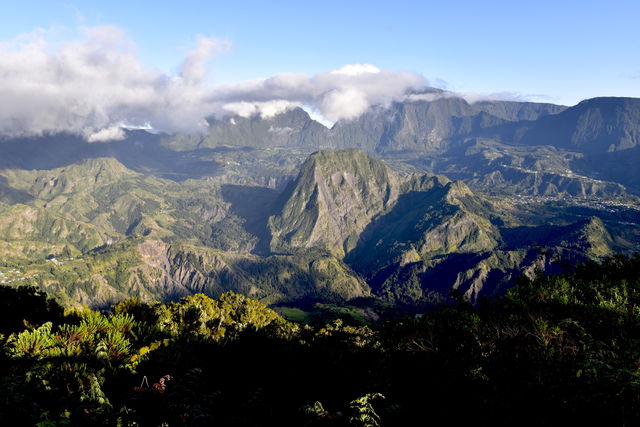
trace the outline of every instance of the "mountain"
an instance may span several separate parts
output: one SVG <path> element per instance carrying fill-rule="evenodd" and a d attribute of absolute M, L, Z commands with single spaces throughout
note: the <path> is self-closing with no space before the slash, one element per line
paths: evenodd
<path fill-rule="evenodd" d="M 432 93 L 412 94 L 404 101 L 372 108 L 356 119 L 339 121 L 330 129 L 315 121 L 302 108 L 293 108 L 272 116 L 210 118 L 208 133 L 203 135 L 156 135 L 141 131 L 128 131 L 125 140 L 98 144 L 87 144 L 75 136 L 62 134 L 43 137 L 0 141 L 3 153 L 0 166 L 11 169 L 49 169 L 65 166 L 89 158 L 112 157 L 136 172 L 179 181 L 190 179 L 211 178 L 222 184 L 255 185 L 283 188 L 309 154 L 318 150 L 357 148 L 390 162 L 395 169 L 443 175 L 463 180 L 476 191 L 555 196 L 616 196 L 640 192 L 640 181 L 629 170 L 640 156 L 637 147 L 640 100 L 632 98 L 594 98 L 569 108 L 552 104 L 508 101 L 482 101 L 471 103 L 442 91 Z M 0 177 L 0 201 L 20 201 L 23 195 L 7 188 Z M 622 150 L 627 154 L 615 155 Z M 622 163 L 628 167 L 617 168 Z"/>
<path fill-rule="evenodd" d="M 428 175 L 399 176 L 383 163 L 358 150 L 349 150 L 313 153 L 304 164 L 297 178 L 282 195 L 280 212 L 269 218 L 272 251 L 293 254 L 300 248 L 322 248 L 341 258 L 368 282 L 374 294 L 398 304 L 421 305 L 438 303 L 450 288 L 458 288 L 471 299 L 502 292 L 523 272 L 533 273 L 538 269 L 553 270 L 555 260 L 562 258 L 577 261 L 605 256 L 626 248 L 624 238 L 615 240 L 610 233 L 611 218 L 607 225 L 597 216 L 584 220 L 581 215 L 565 211 L 533 225 L 530 218 L 519 219 L 519 208 L 512 214 L 499 205 L 475 194 L 461 181 L 452 182 L 443 177 Z"/>
<path fill-rule="evenodd" d="M 315 150 L 359 148 L 382 159 L 398 161 L 416 167 L 418 171 L 444 175 L 464 180 L 475 190 L 553 196 L 617 196 L 629 192 L 640 192 L 640 185 L 634 175 L 616 169 L 615 162 L 634 163 L 623 156 L 612 156 L 616 151 L 633 149 L 637 144 L 640 100 L 632 98 L 594 98 L 569 108 L 553 104 L 507 101 L 481 101 L 472 103 L 443 91 L 423 94 L 412 94 L 404 101 L 385 106 L 373 107 L 356 119 L 338 121 L 329 129 L 311 119 L 303 109 L 293 108 L 275 116 L 246 118 L 234 116 L 210 120 L 209 134 L 202 136 L 169 136 L 160 138 L 162 146 L 182 152 L 228 149 L 261 150 L 288 150 L 297 154 L 300 160 Z M 629 153 L 634 160 L 638 157 L 635 151 Z M 274 175 L 273 167 L 266 175 Z M 604 165 L 600 160 L 606 152 Z"/>
<path fill-rule="evenodd" d="M 481 101 L 471 104 L 475 109 L 492 115 L 507 121 L 520 121 L 524 120 L 533 121 L 545 116 L 559 114 L 568 108 L 565 106 L 547 103 L 526 102 L 512 101 L 499 101 L 493 100 L 491 101 Z"/>
<path fill-rule="evenodd" d="M 86 305 L 95 308 L 106 308 L 118 301 L 130 297 L 136 297 L 144 301 L 169 301 L 197 293 L 217 296 L 229 290 L 247 295 L 267 303 L 293 302 L 302 299 L 315 299 L 338 302 L 371 295 L 368 285 L 347 266 L 329 254 L 318 251 L 310 251 L 292 256 L 279 256 L 261 257 L 245 253 L 230 252 L 183 244 L 171 244 L 151 239 L 128 239 L 83 256 L 54 258 L 21 266 L 19 272 L 21 283 L 38 285 L 67 305 L 76 306 Z"/>
<path fill-rule="evenodd" d="M 476 197 L 463 182 L 446 182 L 433 176 L 427 184 L 403 193 L 393 208 L 370 224 L 360 237 L 358 245 L 347 257 L 348 262 L 364 275 L 370 277 L 393 264 L 403 265 L 422 260 L 455 253 L 469 253 L 489 251 L 496 247 L 500 239 L 499 231 L 490 221 L 492 206 Z"/>
<path fill-rule="evenodd" d="M 625 150 L 633 148 L 640 144 L 640 98 L 606 98 L 602 97 L 586 100 L 555 115 L 543 117 L 533 123 L 515 126 L 515 130 L 512 138 L 512 142 L 528 145 L 551 145 L 588 154 L 592 154 Z"/>
<path fill-rule="evenodd" d="M 594 98 L 569 108 L 549 109 L 550 114 L 542 115 L 532 120 L 517 120 L 478 127 L 441 140 L 444 147 L 440 152 L 431 153 L 427 151 L 404 155 L 405 160 L 426 172 L 444 174 L 452 178 L 465 180 L 473 189 L 481 191 L 551 196 L 556 197 L 565 196 L 617 197 L 640 192 L 639 181 L 630 168 L 638 158 L 638 142 L 640 115 L 640 99 L 630 98 Z M 499 103 L 492 102 L 484 106 L 486 111 L 500 116 Z M 512 119 L 518 116 L 510 115 Z"/>
<path fill-rule="evenodd" d="M 162 135 L 139 130 L 127 130 L 125 134 L 125 139 L 101 143 L 88 143 L 79 136 L 65 133 L 26 138 L 0 139 L 0 169 L 47 170 L 59 168 L 90 159 L 101 158 L 113 158 L 129 169 L 141 173 L 179 181 L 217 174 L 222 165 L 206 157 L 214 154 L 214 150 L 201 150 L 196 153 L 189 151 L 177 152 L 162 146 Z M 0 189 L 3 184 L 0 179 Z"/>
<path fill-rule="evenodd" d="M 422 101 L 396 103 L 385 109 L 377 108 L 352 121 L 336 123 L 332 131 L 332 136 L 342 144 L 341 148 L 356 147 L 374 153 L 413 151 L 439 152 L 449 147 L 450 138 L 486 127 L 504 123 L 506 121 L 477 110 L 461 98 L 444 97 L 430 102 Z"/>
<path fill-rule="evenodd" d="M 301 108 L 293 108 L 274 116 L 266 118 L 259 116 L 250 117 L 230 116 L 219 119 L 211 118 L 208 135 L 202 136 L 179 136 L 166 138 L 163 142 L 165 146 L 175 150 L 192 150 L 200 148 L 231 147 L 244 147 L 263 148 L 284 147 L 305 148 L 314 150 L 356 148 L 372 153 L 382 153 L 404 151 L 438 151 L 447 147 L 447 141 L 455 136 L 467 135 L 488 127 L 492 127 L 516 120 L 532 120 L 562 111 L 565 107 L 541 103 L 524 103 L 501 101 L 485 101 L 471 105 L 462 98 L 440 94 L 428 94 L 436 99 L 428 101 L 415 98 L 411 101 L 398 102 L 386 107 L 375 107 L 354 120 L 339 121 L 330 129 L 315 121 Z"/>
<path fill-rule="evenodd" d="M 337 123 L 332 130 L 334 138 L 342 142 L 341 148 L 357 147 L 373 153 L 418 152 L 443 152 L 455 145 L 455 139 L 463 136 L 477 134 L 483 129 L 498 126 L 514 120 L 533 120 L 546 115 L 563 111 L 564 107 L 540 103 L 523 103 L 499 101 L 487 101 L 471 104 L 459 97 L 445 96 L 431 101 L 418 100 L 395 103 L 387 108 L 374 109 L 354 121 Z M 366 135 L 370 136 L 363 141 L 358 135 Z"/>
<path fill-rule="evenodd" d="M 640 204 L 634 193 L 640 193 L 635 163 L 640 158 L 636 132 L 639 99 L 598 97 L 569 108 L 548 104 L 490 101 L 471 103 L 442 92 L 411 95 L 406 101 L 373 108 L 355 120 L 338 122 L 330 129 L 312 120 L 304 110 L 295 108 L 271 117 L 229 117 L 211 120 L 208 135 L 165 135 L 129 130 L 124 140 L 90 144 L 73 135 L 0 140 L 0 283 L 34 283 L 52 292 L 68 305 L 103 306 L 132 295 L 147 300 L 169 300 L 201 291 L 215 296 L 228 289 L 244 293 L 271 304 L 316 301 L 344 302 L 365 297 L 408 307 L 427 307 L 446 301 L 450 290 L 455 288 L 473 301 L 504 292 L 520 274 L 532 276 L 538 270 L 559 271 L 562 260 L 577 262 L 640 249 Z"/>
<path fill-rule="evenodd" d="M 508 199 L 489 199 L 475 192 L 464 183 L 436 175 L 400 172 L 361 150 L 316 151 L 303 162 L 296 177 L 282 190 L 251 185 L 221 184 L 213 179 L 167 180 L 133 171 L 113 158 L 91 158 L 53 169 L 1 169 L 5 200 L 0 206 L 0 247 L 3 256 L 0 271 L 19 271 L 13 281 L 37 283 L 71 305 L 80 303 L 100 307 L 127 296 L 166 300 L 198 292 L 217 295 L 228 289 L 244 293 L 271 303 L 313 299 L 342 301 L 373 295 L 395 304 L 424 306 L 439 302 L 455 287 L 473 299 L 502 292 L 523 271 L 533 272 L 537 268 L 552 269 L 555 258 L 582 260 L 640 247 L 640 215 L 634 208 L 580 208 L 543 202 L 518 204 Z"/>
<path fill-rule="evenodd" d="M 59 168 L 43 170 L 0 169 L 0 176 L 14 192 L 19 192 L 24 196 L 23 204 L 12 204 L 0 212 L 3 234 L 15 249 L 10 256 L 21 258 L 19 246 L 33 255 L 31 240 L 37 239 L 41 258 L 50 255 L 60 255 L 61 248 L 70 253 L 85 252 L 129 236 L 144 236 L 202 243 L 211 238 L 211 227 L 227 215 L 228 206 L 219 193 L 219 187 L 205 182 L 196 184 L 188 182 L 180 183 L 151 177 L 132 171 L 113 158 L 93 158 Z"/>
<path fill-rule="evenodd" d="M 315 149 L 330 148 L 329 137 L 330 131 L 323 125 L 311 119 L 307 112 L 300 108 L 293 108 L 269 118 L 264 118 L 258 115 L 250 117 L 230 116 L 221 119 L 211 118 L 208 133 L 203 136 L 193 136 L 181 135 L 177 137 L 167 138 L 164 143 L 168 147 L 175 150 L 190 150 L 202 148 L 229 147 L 251 147 L 255 148 L 292 147 L 299 148 L 303 147 Z"/>
<path fill-rule="evenodd" d="M 539 246 L 544 247 L 561 247 L 583 253 L 588 256 L 599 257 L 610 255 L 614 252 L 615 244 L 607 228 L 601 219 L 597 217 L 591 217 L 568 225 L 544 226 L 527 226 L 517 227 L 501 230 L 505 241 L 505 247 Z"/>
<path fill-rule="evenodd" d="M 412 241 L 418 238 L 417 249 L 420 254 L 438 254 L 456 251 L 486 250 L 495 245 L 495 232 L 488 221 L 475 213 L 474 209 L 490 209 L 489 205 L 477 199 L 463 182 L 451 183 L 444 177 L 420 175 L 401 178 L 386 165 L 359 150 L 350 150 L 313 153 L 302 166 L 299 174 L 282 196 L 282 209 L 268 220 L 271 233 L 271 251 L 288 253 L 297 248 L 321 247 L 342 258 L 358 247 L 368 254 L 376 253 L 378 258 L 389 256 L 408 256 L 401 251 L 394 255 L 400 241 L 402 246 L 413 245 Z M 374 236 L 375 246 L 366 240 L 368 235 Z"/>
<path fill-rule="evenodd" d="M 4 261 L 15 260 L 28 261 L 38 259 L 44 259 L 51 254 L 77 255 L 104 245 L 111 240 L 111 235 L 106 231 L 92 224 L 74 220 L 52 213 L 45 209 L 21 204 L 16 204 L 9 206 L 0 206 L 0 252 Z"/>
<path fill-rule="evenodd" d="M 0 204 L 0 269 L 19 267 L 17 283 L 37 283 L 69 305 L 85 304 L 94 307 L 104 307 L 128 296 L 137 296 L 145 300 L 169 300 L 199 292 L 217 296 L 226 290 L 236 290 L 270 303 L 308 298 L 341 301 L 369 295 L 367 284 L 338 258 L 316 249 L 290 256 L 258 256 L 250 253 L 260 244 L 270 211 L 268 205 L 276 203 L 278 193 L 267 188 L 225 185 L 200 180 L 179 182 L 155 178 L 132 171 L 113 158 L 92 158 L 59 168 L 42 170 L 2 169 L 0 174 L 8 189 L 24 196 L 24 203 Z M 256 212 L 256 205 L 265 210 Z"/>
<path fill-rule="evenodd" d="M 455 289 L 474 303 L 483 297 L 490 297 L 501 294 L 511 287 L 517 278 L 524 275 L 530 278 L 543 271 L 550 274 L 562 272 L 568 263 L 576 263 L 613 254 L 617 248 L 607 228 L 599 218 L 591 218 L 564 226 L 546 225 L 531 227 L 495 227 L 491 236 L 496 240 L 476 239 L 485 245 L 467 246 L 461 245 L 448 254 L 425 256 L 414 250 L 411 257 L 398 258 L 379 270 L 362 268 L 373 293 L 394 304 L 412 306 L 427 306 L 442 303 L 451 289 Z M 362 265 L 361 257 L 349 260 L 352 265 Z M 471 232 L 468 236 L 477 237 Z"/>
<path fill-rule="evenodd" d="M 386 210 L 397 200 L 400 183 L 395 173 L 380 161 L 376 160 L 359 150 L 350 149 L 342 151 L 314 153 L 304 162 L 297 177 L 283 195 L 283 205 L 281 211 L 269 219 L 269 225 L 271 232 L 271 251 L 276 252 L 287 252 L 294 248 L 320 246 L 342 257 L 354 247 L 360 234 L 373 218 Z"/>

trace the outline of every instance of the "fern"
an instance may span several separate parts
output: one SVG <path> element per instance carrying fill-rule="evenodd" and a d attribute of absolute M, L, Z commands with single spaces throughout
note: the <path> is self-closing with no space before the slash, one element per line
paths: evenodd
<path fill-rule="evenodd" d="M 376 412 L 373 406 L 372 402 L 376 400 L 384 399 L 383 395 L 379 393 L 369 393 L 350 402 L 349 409 L 351 413 L 349 420 L 350 424 L 361 427 L 381 427 L 381 421 L 380 417 Z"/>
<path fill-rule="evenodd" d="M 33 330 L 26 330 L 18 334 L 12 334 L 8 341 L 10 355 L 14 357 L 41 357 L 45 355 L 46 351 L 50 349 L 55 345 L 56 341 L 54 336 L 51 332 L 52 326 L 52 322 L 47 322 L 37 329 Z"/>

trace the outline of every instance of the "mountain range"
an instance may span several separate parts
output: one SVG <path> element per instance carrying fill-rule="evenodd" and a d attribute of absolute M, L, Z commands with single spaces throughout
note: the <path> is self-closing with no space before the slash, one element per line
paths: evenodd
<path fill-rule="evenodd" d="M 495 101 L 471 103 L 443 92 L 413 95 L 406 101 L 373 108 L 355 120 L 337 122 L 330 129 L 315 121 L 302 109 L 294 108 L 272 117 L 230 116 L 211 120 L 206 135 L 170 135 L 128 130 L 125 140 L 90 144 L 71 134 L 0 140 L 0 282 L 11 284 L 31 283 L 42 287 L 68 305 L 104 307 L 131 295 L 146 300 L 169 300 L 201 291 L 216 296 L 230 289 L 273 304 L 292 304 L 312 300 L 339 302 L 373 299 L 397 306 L 424 308 L 447 300 L 450 289 L 457 289 L 471 300 L 504 292 L 522 274 L 531 276 L 538 270 L 559 271 L 564 264 L 639 250 L 640 241 L 639 179 L 635 170 L 640 141 L 640 98 L 595 98 L 570 107 L 542 103 Z"/>

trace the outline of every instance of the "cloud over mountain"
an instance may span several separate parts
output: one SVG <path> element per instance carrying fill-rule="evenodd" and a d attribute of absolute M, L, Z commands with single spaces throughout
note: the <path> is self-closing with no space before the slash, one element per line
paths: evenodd
<path fill-rule="evenodd" d="M 126 125 L 141 126 L 147 124 L 163 130 L 178 131 L 191 131 L 202 126 L 204 117 L 211 112 L 212 106 L 207 100 L 208 94 L 197 80 L 201 65 L 197 63 L 205 58 L 203 50 L 210 54 L 213 48 L 200 42 L 196 50 L 188 55 L 182 68 L 186 77 L 170 77 L 157 72 L 146 70 L 135 56 L 134 47 L 121 30 L 115 27 L 96 27 L 83 30 L 81 39 L 62 43 L 50 42 L 47 32 L 37 32 L 0 45 L 0 134 L 7 136 L 22 136 L 61 132 L 71 132 L 84 135 L 89 141 L 121 136 L 117 129 Z"/>
<path fill-rule="evenodd" d="M 120 128 L 147 126 L 167 132 L 197 132 L 205 129 L 207 116 L 230 114 L 271 116 L 293 106 L 302 106 L 330 121 L 357 117 L 373 105 L 386 105 L 405 96 L 407 92 L 425 87 L 427 81 L 417 73 L 385 71 L 368 64 L 352 64 L 333 71 L 309 75 L 301 73 L 282 73 L 267 78 L 213 87 L 206 84 L 206 62 L 212 55 L 229 49 L 229 42 L 200 37 L 194 49 L 187 53 L 180 66 L 178 76 L 172 76 L 144 68 L 135 53 L 135 46 L 121 29 L 111 26 L 83 28 L 80 39 L 56 43 L 50 33 L 41 30 L 0 44 L 0 135 L 14 137 L 63 132 L 82 134 L 89 142 L 120 138 L 124 135 Z"/>
<path fill-rule="evenodd" d="M 213 92 L 214 98 L 230 103 L 255 104 L 257 112 L 262 112 L 264 105 L 270 106 L 273 104 L 264 104 L 276 100 L 288 101 L 291 105 L 308 106 L 316 110 L 329 121 L 354 118 L 362 114 L 372 105 L 387 105 L 394 101 L 402 100 L 408 92 L 426 87 L 427 81 L 420 75 L 408 72 L 382 71 L 370 64 L 351 64 L 330 72 L 322 72 L 311 76 L 301 73 L 282 73 L 269 78 L 217 87 Z M 241 114 L 240 110 L 231 108 L 227 104 L 227 109 Z"/>
<path fill-rule="evenodd" d="M 230 115 L 271 117 L 293 107 L 304 107 L 313 118 L 328 125 L 336 121 L 354 119 L 374 105 L 386 106 L 395 101 L 430 101 L 440 97 L 461 96 L 471 102 L 486 99 L 511 99 L 519 97 L 511 94 L 479 95 L 427 90 L 428 81 L 418 73 L 381 70 L 372 64 L 349 64 L 335 70 L 313 74 L 287 72 L 260 79 L 216 86 L 207 84 L 207 62 L 214 56 L 230 49 L 230 41 L 199 37 L 194 48 L 185 55 L 174 76 L 145 68 L 136 55 L 136 46 L 119 27 L 102 26 L 81 29 L 79 39 L 63 42 L 55 41 L 55 34 L 40 30 L 0 44 L 0 137 L 30 136 L 63 132 L 79 134 L 90 142 L 122 139 L 125 135 L 123 127 L 152 128 L 160 131 L 193 133 L 206 131 L 208 117 Z"/>

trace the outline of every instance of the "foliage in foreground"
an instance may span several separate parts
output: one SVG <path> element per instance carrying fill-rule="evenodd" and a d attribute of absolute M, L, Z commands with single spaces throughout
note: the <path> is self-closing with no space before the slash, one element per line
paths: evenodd
<path fill-rule="evenodd" d="M 146 304 L 132 298 L 116 304 L 111 312 L 76 311 L 64 313 L 34 288 L 1 289 L 4 306 L 16 308 L 1 317 L 0 425 L 98 425 L 371 426 L 463 424 L 486 425 L 639 425 L 640 413 L 640 257 L 613 257 L 599 264 L 585 264 L 566 274 L 522 281 L 505 296 L 473 306 L 463 300 L 415 318 L 356 327 L 337 320 L 323 326 L 302 326 L 285 320 L 260 303 L 234 293 L 225 293 L 217 301 L 202 295 L 193 295 L 173 304 Z"/>

